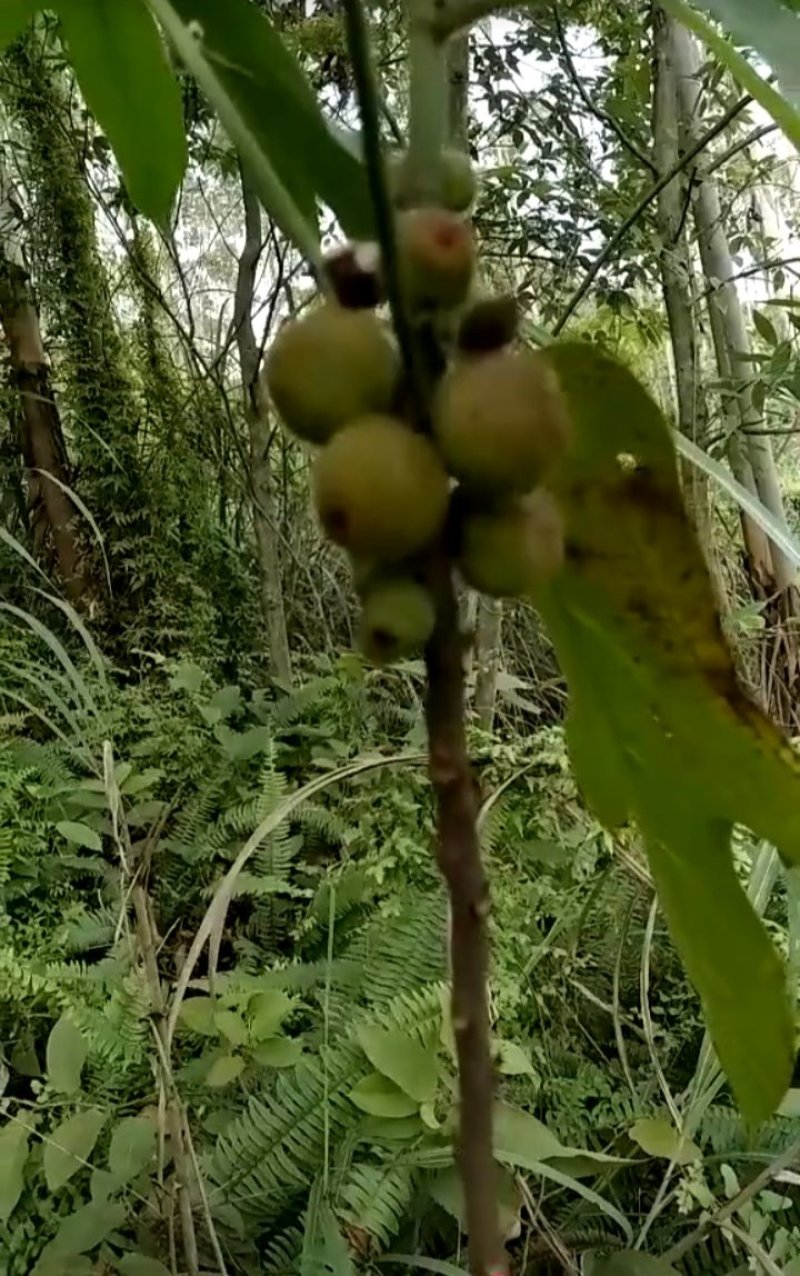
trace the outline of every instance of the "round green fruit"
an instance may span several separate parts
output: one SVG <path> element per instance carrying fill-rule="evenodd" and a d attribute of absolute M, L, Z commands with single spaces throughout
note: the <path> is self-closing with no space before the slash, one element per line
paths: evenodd
<path fill-rule="evenodd" d="M 538 352 L 505 349 L 454 364 L 439 384 L 433 411 L 433 431 L 448 470 L 471 490 L 492 493 L 530 491 L 562 455 L 570 437 L 570 423 L 555 372 Z"/>
<path fill-rule="evenodd" d="M 449 497 L 449 482 L 435 449 L 428 440 L 394 417 L 371 415 L 359 419 L 337 432 L 315 462 L 313 481 L 315 503 L 323 527 L 330 538 L 356 556 L 394 562 L 412 555 L 439 533 L 445 521 Z"/>
<path fill-rule="evenodd" d="M 398 253 L 403 280 L 410 304 L 417 309 L 454 308 L 462 304 L 469 291 L 475 263 L 475 246 L 471 225 L 458 215 L 443 208 L 413 208 L 399 215 L 396 224 Z"/>
<path fill-rule="evenodd" d="M 495 597 L 516 597 L 529 595 L 555 575 L 563 565 L 564 553 L 563 521 L 556 499 L 542 488 L 528 495 L 512 501 L 494 512 L 465 512 L 460 529 L 459 568 L 466 582 L 477 591 Z"/>
<path fill-rule="evenodd" d="M 378 665 L 384 665 L 417 651 L 427 643 L 433 631 L 435 620 L 435 611 L 432 598 L 425 588 L 411 579 L 398 577 L 377 581 L 365 595 L 359 628 L 359 646 L 368 659 Z"/>
<path fill-rule="evenodd" d="M 443 148 L 440 159 L 440 178 L 438 195 L 443 208 L 455 212 L 465 212 L 474 201 L 477 185 L 474 170 L 469 156 L 466 152 L 453 148 Z M 414 169 L 407 153 L 403 152 L 394 156 L 390 162 L 389 171 L 390 187 L 393 201 L 398 209 L 410 209 L 429 198 L 431 191 L 425 192 L 415 178 Z"/>
<path fill-rule="evenodd" d="M 299 319 L 290 321 L 280 331 L 267 356 L 265 378 L 270 395 L 286 426 L 299 437 L 315 444 L 323 444 L 344 424 L 366 413 L 387 411 L 391 406 L 400 372 L 398 353 L 384 326 L 373 313 L 363 310 L 348 310 L 334 303 L 327 302 Z"/>

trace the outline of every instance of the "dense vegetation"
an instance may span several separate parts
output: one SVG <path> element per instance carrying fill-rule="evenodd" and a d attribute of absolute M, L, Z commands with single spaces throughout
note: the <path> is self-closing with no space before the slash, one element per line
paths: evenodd
<path fill-rule="evenodd" d="M 320 316 L 319 288 L 380 290 L 371 243 L 324 262 L 318 243 L 386 240 L 370 138 L 370 66 L 358 41 L 362 6 L 218 0 L 64 0 L 42 13 L 34 0 L 0 0 L 0 323 L 5 374 L 0 392 L 0 1276 L 326 1273 L 421 1268 L 449 1276 L 465 1268 L 470 1181 L 458 1173 L 459 1023 L 451 1011 L 447 895 L 433 850 L 442 801 L 429 785 L 427 751 L 441 606 L 372 586 L 319 529 L 327 498 L 310 448 L 355 412 L 388 410 L 395 365 L 368 346 L 366 400 L 297 353 L 287 388 L 275 368 L 292 319 Z M 562 377 L 571 426 L 556 403 L 551 464 L 574 430 L 576 459 L 551 479 L 567 528 L 534 589 L 517 534 L 481 508 L 461 538 L 456 663 L 466 665 L 466 722 L 480 847 L 491 883 L 489 1010 L 500 1233 L 513 1272 L 594 1276 L 800 1274 L 800 1079 L 790 1076 L 800 961 L 798 770 L 788 744 L 800 721 L 797 278 L 799 114 L 778 90 L 795 84 L 800 17 L 774 0 L 756 23 L 741 4 L 541 2 L 499 18 L 492 3 L 445 0 L 436 13 L 479 22 L 444 45 L 440 94 L 458 192 L 442 183 L 436 201 L 472 210 L 480 306 L 462 314 L 468 279 L 401 274 L 420 117 L 413 0 L 365 11 L 379 90 L 372 94 L 400 216 L 400 287 L 457 316 L 459 352 L 436 399 L 435 444 L 466 489 L 496 467 L 508 488 L 530 458 L 513 413 L 503 451 L 460 438 L 458 394 L 495 426 L 507 402 L 498 379 L 474 387 L 475 351 L 508 344 Z M 398 531 L 384 502 L 357 547 L 404 560 L 439 533 L 448 500 L 439 472 Z M 366 481 L 347 460 L 328 482 L 338 503 L 385 487 L 379 460 Z M 388 291 L 403 354 L 403 309 Z M 397 178 L 408 130 L 412 168 Z M 540 481 L 538 456 L 520 488 Z"/>

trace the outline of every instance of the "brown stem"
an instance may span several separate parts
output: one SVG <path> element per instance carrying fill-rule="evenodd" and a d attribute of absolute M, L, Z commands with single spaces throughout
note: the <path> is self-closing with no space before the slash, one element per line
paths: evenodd
<path fill-rule="evenodd" d="M 437 607 L 437 626 L 425 652 L 428 680 L 427 715 L 431 778 L 437 805 L 437 859 L 449 891 L 451 914 L 452 1018 L 458 1058 L 460 1097 L 458 1156 L 465 1200 L 471 1271 L 477 1276 L 506 1270 L 498 1217 L 496 1173 L 492 1147 L 493 1079 L 490 1052 L 487 988 L 489 890 L 480 855 L 477 827 L 477 796 L 467 754 L 464 705 L 463 645 L 459 629 L 457 603 L 447 555 L 441 552 L 431 563 L 431 584 Z"/>

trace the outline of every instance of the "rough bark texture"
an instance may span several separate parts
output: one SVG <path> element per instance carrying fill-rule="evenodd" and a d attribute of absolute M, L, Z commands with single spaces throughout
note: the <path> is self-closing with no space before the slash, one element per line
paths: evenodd
<path fill-rule="evenodd" d="M 275 531 L 276 517 L 270 458 L 271 431 L 259 380 L 259 350 L 252 324 L 252 309 L 257 265 L 262 248 L 262 222 L 260 206 L 256 195 L 242 170 L 242 191 L 245 214 L 245 241 L 239 262 L 234 318 L 249 430 L 249 475 L 260 586 L 261 605 L 267 632 L 269 665 L 272 676 L 285 684 L 291 684 L 292 675 L 290 654 L 286 627 L 278 542 Z"/>
<path fill-rule="evenodd" d="M 35 547 L 39 552 L 51 546 L 68 597 L 74 603 L 80 603 L 86 594 L 88 582 L 75 532 L 76 511 L 68 495 L 58 483 L 69 486 L 70 479 L 59 412 L 53 396 L 49 364 L 42 340 L 37 309 L 26 270 L 16 258 L 10 224 L 15 218 L 4 199 L 0 215 L 0 322 L 9 350 L 11 379 L 20 396 L 19 439 L 28 481 L 28 511 Z M 57 482 L 47 479 L 51 474 Z"/>

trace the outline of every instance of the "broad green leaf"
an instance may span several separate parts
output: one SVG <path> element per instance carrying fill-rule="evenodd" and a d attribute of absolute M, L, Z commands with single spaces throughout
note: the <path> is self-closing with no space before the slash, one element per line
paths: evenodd
<path fill-rule="evenodd" d="M 758 333 L 765 342 L 774 347 L 778 345 L 778 336 L 772 321 L 762 312 L 754 310 L 752 316 L 754 325 Z"/>
<path fill-rule="evenodd" d="M 212 998 L 201 996 L 186 999 L 182 1004 L 180 1010 L 180 1020 L 191 1031 L 204 1035 L 216 1035 L 215 1021 L 216 1003 Z"/>
<path fill-rule="evenodd" d="M 660 1259 L 637 1252 L 632 1251 L 617 1254 L 599 1262 L 591 1268 L 592 1276 L 678 1276 L 677 1270 Z"/>
<path fill-rule="evenodd" d="M 249 163 L 255 182 L 258 174 L 252 160 L 254 150 L 264 155 L 308 223 L 315 223 L 315 198 L 331 206 L 349 237 L 372 237 L 373 219 L 364 166 L 335 136 L 324 119 L 305 75 L 265 13 L 247 0 L 150 0 L 151 6 L 166 27 L 193 74 L 197 76 L 238 149 Z M 258 193 L 277 221 L 282 220 L 269 192 L 260 185 Z M 191 34 L 195 48 L 189 48 L 173 25 L 176 17 Z"/>
<path fill-rule="evenodd" d="M 52 1133 L 44 1144 L 43 1163 L 46 1182 L 50 1191 L 55 1192 L 65 1185 L 76 1172 L 83 1167 L 91 1154 L 98 1136 L 106 1120 L 106 1114 L 97 1109 L 88 1109 L 65 1121 Z"/>
<path fill-rule="evenodd" d="M 285 1037 L 276 1037 L 271 1040 L 261 1042 L 255 1046 L 252 1052 L 254 1057 L 260 1064 L 277 1068 L 292 1067 L 299 1061 L 303 1053 L 302 1041 Z"/>
<path fill-rule="evenodd" d="M 254 995 L 249 1004 L 249 1013 L 251 1017 L 251 1037 L 257 1041 L 272 1037 L 279 1031 L 284 1019 L 294 1005 L 294 1000 L 281 990 L 267 990 Z"/>
<path fill-rule="evenodd" d="M 631 1139 L 635 1142 L 650 1156 L 668 1159 L 679 1165 L 685 1165 L 701 1157 L 700 1149 L 691 1140 L 681 1136 L 668 1118 L 644 1118 L 637 1121 L 629 1132 Z"/>
<path fill-rule="evenodd" d="M 408 1117 L 417 1112 L 419 1105 L 390 1080 L 379 1072 L 373 1072 L 360 1081 L 350 1092 L 349 1097 L 358 1108 L 372 1116 L 401 1118 Z"/>
<path fill-rule="evenodd" d="M 516 1162 L 515 1158 L 522 1156 L 529 1160 L 541 1161 L 552 1157 L 564 1155 L 566 1150 L 556 1136 L 540 1121 L 528 1113 L 504 1103 L 499 1103 L 495 1105 L 493 1138 L 496 1155 Z"/>
<path fill-rule="evenodd" d="M 451 1166 L 433 1176 L 428 1185 L 428 1190 L 435 1201 L 457 1221 L 464 1231 L 466 1227 L 466 1221 L 461 1178 L 455 1166 Z M 496 1194 L 502 1235 L 506 1237 L 512 1234 L 519 1217 L 522 1201 L 521 1194 L 514 1175 L 502 1165 L 497 1170 Z"/>
<path fill-rule="evenodd" d="M 517 1044 L 511 1041 L 500 1040 L 496 1042 L 494 1047 L 496 1054 L 496 1068 L 499 1073 L 510 1076 L 521 1075 L 536 1076 L 529 1054 Z"/>
<path fill-rule="evenodd" d="M 213 1087 L 222 1087 L 231 1083 L 240 1075 L 244 1068 L 245 1062 L 241 1056 L 231 1055 L 226 1055 L 215 1060 L 206 1074 L 206 1084 Z"/>
<path fill-rule="evenodd" d="M 233 1045 L 243 1045 L 249 1038 L 247 1027 L 240 1015 L 231 1010 L 218 1010 L 214 1016 L 214 1025 L 217 1031 Z"/>
<path fill-rule="evenodd" d="M 28 1155 L 29 1145 L 29 1130 L 18 1122 L 9 1122 L 0 1131 L 0 1224 L 7 1223 L 18 1201 L 24 1186 L 24 1170 Z"/>
<path fill-rule="evenodd" d="M 83 1206 L 63 1220 L 55 1236 L 43 1252 L 42 1257 L 69 1257 L 84 1253 L 94 1248 L 113 1230 L 125 1221 L 126 1213 L 125 1207 L 121 1203 L 93 1201 Z"/>
<path fill-rule="evenodd" d="M 790 1089 L 784 1097 L 778 1110 L 778 1114 L 785 1117 L 796 1118 L 800 1117 L 800 1089 Z"/>
<path fill-rule="evenodd" d="M 111 1173 L 124 1181 L 129 1180 L 149 1165 L 155 1151 L 157 1131 L 154 1121 L 145 1116 L 131 1116 L 121 1120 L 112 1133 L 108 1162 Z"/>
<path fill-rule="evenodd" d="M 71 821 L 61 821 L 56 826 L 57 831 L 67 840 L 77 846 L 96 851 L 102 851 L 102 841 L 97 831 L 85 824 Z"/>
<path fill-rule="evenodd" d="M 47 1081 L 52 1088 L 60 1093 L 72 1094 L 79 1090 L 82 1070 L 88 1051 L 88 1045 L 82 1034 L 67 1015 L 62 1015 L 51 1031 L 47 1042 L 46 1055 Z"/>
<path fill-rule="evenodd" d="M 683 513 L 670 432 L 656 406 L 630 373 L 592 347 L 565 342 L 545 351 L 560 375 L 574 423 L 575 443 L 550 483 L 565 513 L 566 567 L 536 598 L 570 685 L 571 702 L 567 733 L 574 764 L 587 800 L 610 827 L 634 817 L 642 831 L 662 906 L 687 970 L 700 995 L 714 1045 L 745 1115 L 756 1121 L 772 1114 L 788 1087 L 793 1055 L 793 1029 L 782 965 L 735 872 L 730 849 L 731 828 L 739 822 L 778 847 L 788 861 L 800 862 L 800 763 L 774 727 L 740 690 L 715 610 L 704 561 Z"/>
<path fill-rule="evenodd" d="M 775 121 L 795 146 L 800 149 L 800 114 L 782 94 L 760 75 L 744 55 L 710 22 L 685 0 L 660 0 L 664 9 L 680 21 L 704 43 L 738 82 Z M 762 0 L 758 0 L 758 7 L 751 7 L 754 25 L 761 21 Z M 763 0 L 764 4 L 777 7 L 776 0 Z M 793 83 L 793 94 L 796 98 L 797 81 L 795 76 Z M 707 0 L 702 0 L 706 7 L 711 8 Z M 794 17 L 795 26 L 799 20 Z M 749 5 L 751 0 L 743 0 Z"/>
<path fill-rule="evenodd" d="M 425 1047 L 411 1036 L 396 1029 L 385 1029 L 367 1025 L 360 1028 L 357 1035 L 359 1043 L 373 1067 L 384 1076 L 389 1078 L 407 1095 L 418 1103 L 431 1101 L 435 1096 L 439 1070 L 435 1051 L 432 1045 Z"/>
<path fill-rule="evenodd" d="M 121 1276 L 170 1276 L 169 1270 L 157 1259 L 135 1254 L 128 1254 L 116 1261 L 117 1269 Z"/>
<path fill-rule="evenodd" d="M 166 222 L 186 164 L 186 143 L 180 87 L 166 59 L 165 49 L 151 15 L 142 0 L 94 0 L 90 5 L 84 0 L 59 0 L 58 9 L 69 55 L 84 98 L 111 145 L 122 170 L 131 200 L 144 214 L 156 221 Z"/>
<path fill-rule="evenodd" d="M 309 1197 L 309 1205 L 305 1219 L 303 1243 L 299 1266 L 300 1276 L 354 1276 L 356 1268 L 336 1217 L 328 1202 L 321 1197 L 320 1189 L 315 1185 Z"/>
<path fill-rule="evenodd" d="M 95 1276 L 96 1270 L 94 1263 L 89 1258 L 73 1255 L 66 1255 L 55 1253 L 47 1245 L 30 1276 Z"/>
<path fill-rule="evenodd" d="M 32 19 L 42 6 L 42 0 L 3 0 L 0 4 L 0 52 L 17 36 Z"/>

